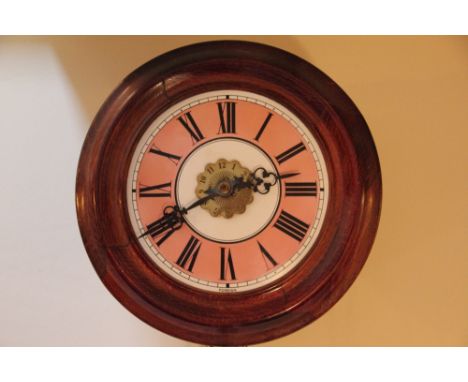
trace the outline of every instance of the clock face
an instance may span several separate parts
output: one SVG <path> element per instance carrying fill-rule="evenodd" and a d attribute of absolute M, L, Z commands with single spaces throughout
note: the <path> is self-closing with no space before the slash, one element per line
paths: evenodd
<path fill-rule="evenodd" d="M 300 119 L 284 106 L 263 96 L 249 92 L 226 89 L 197 95 L 177 103 L 156 118 L 139 140 L 131 161 L 127 183 L 127 198 L 128 212 L 134 233 L 148 258 L 167 275 L 194 288 L 220 293 L 248 291 L 270 284 L 293 270 L 310 252 L 319 234 L 326 214 L 329 191 L 327 169 L 319 145 Z"/>

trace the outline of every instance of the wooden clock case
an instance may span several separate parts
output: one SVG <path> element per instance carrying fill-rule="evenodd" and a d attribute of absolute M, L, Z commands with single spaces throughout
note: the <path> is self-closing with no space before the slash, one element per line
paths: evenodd
<path fill-rule="evenodd" d="M 167 53 L 148 62 L 126 77 L 104 103 L 94 120 L 86 138 L 79 162 L 76 187 L 76 206 L 82 238 L 94 268 L 109 291 L 129 310 L 148 324 L 166 333 L 186 340 L 209 345 L 247 345 L 266 341 L 286 335 L 314 321 L 334 305 L 352 284 L 365 262 L 376 234 L 381 206 L 381 173 L 376 149 L 364 118 L 344 91 L 322 72 L 307 62 L 283 50 L 255 43 L 236 41 L 215 41 L 188 46 Z M 292 271 L 274 283 L 253 291 L 225 294 L 200 291 L 175 281 L 152 263 L 142 249 L 132 229 L 127 210 L 126 187 L 130 162 L 138 140 L 156 117 L 172 105 L 194 95 L 220 89 L 233 89 L 253 92 L 270 98 L 285 106 L 301 119 L 317 140 L 325 158 L 330 184 L 329 202 L 323 227 L 308 256 Z"/>

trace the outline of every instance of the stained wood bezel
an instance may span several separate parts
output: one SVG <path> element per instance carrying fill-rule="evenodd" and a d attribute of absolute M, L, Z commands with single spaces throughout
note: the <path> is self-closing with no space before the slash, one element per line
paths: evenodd
<path fill-rule="evenodd" d="M 141 319 L 159 330 L 186 340 L 209 345 L 246 345 L 266 341 L 286 335 L 314 321 L 334 305 L 348 289 L 365 263 L 377 231 L 381 205 L 381 173 L 376 149 L 366 122 L 354 104 L 338 85 L 311 64 L 283 50 L 255 43 L 236 41 L 215 41 L 183 47 L 153 59 L 130 74 L 105 101 L 92 124 L 83 146 L 78 168 L 76 188 L 76 207 L 81 234 L 90 259 L 98 275 L 109 290 L 124 306 Z M 235 89 L 257 93 L 282 104 L 300 118 L 317 140 L 325 159 L 330 183 L 329 203 L 323 227 L 314 246 L 299 266 L 284 277 L 260 289 L 236 294 L 217 294 L 194 289 L 171 278 L 152 263 L 139 245 L 129 221 L 126 196 L 127 177 L 132 155 L 140 138 L 157 116 L 175 104 L 194 95 L 220 89 Z"/>

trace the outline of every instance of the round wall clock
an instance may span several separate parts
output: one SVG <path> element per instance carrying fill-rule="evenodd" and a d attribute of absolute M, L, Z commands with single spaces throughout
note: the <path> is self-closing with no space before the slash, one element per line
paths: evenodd
<path fill-rule="evenodd" d="M 311 64 L 282 50 L 256 43 L 233 41 L 217 41 L 183 47 L 153 59 L 130 74 L 108 98 L 93 121 L 82 150 L 77 177 L 76 201 L 79 224 L 85 246 L 96 272 L 109 290 L 128 310 L 153 327 L 179 338 L 208 345 L 248 345 L 284 336 L 315 320 L 335 304 L 350 286 L 365 263 L 377 230 L 381 203 L 381 176 L 377 153 L 366 123 L 354 104 L 334 82 Z"/>

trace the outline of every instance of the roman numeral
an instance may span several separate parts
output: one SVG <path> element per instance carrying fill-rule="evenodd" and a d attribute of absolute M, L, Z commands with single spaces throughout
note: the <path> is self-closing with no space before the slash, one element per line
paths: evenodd
<path fill-rule="evenodd" d="M 170 183 L 166 183 L 158 185 L 141 187 L 139 189 L 139 196 L 142 197 L 170 197 L 171 195 L 171 183 L 169 182 Z M 136 192 L 135 188 L 133 191 Z"/>
<path fill-rule="evenodd" d="M 156 244 L 160 246 L 177 230 L 182 226 L 183 221 L 179 214 L 175 213 L 167 214 L 147 226 L 147 230 L 140 237 L 140 238 L 146 235 L 150 235 L 154 238 L 161 236 Z"/>
<path fill-rule="evenodd" d="M 306 223 L 297 218 L 283 210 L 280 215 L 278 219 L 274 225 L 274 227 L 298 241 L 301 241 L 305 236 L 309 227 Z"/>
<path fill-rule="evenodd" d="M 187 264 L 188 266 L 187 270 L 191 273 L 196 261 L 201 245 L 199 240 L 193 236 L 191 237 L 178 259 L 176 264 L 183 268 L 185 268 Z"/>
<path fill-rule="evenodd" d="M 259 141 L 260 138 L 269 122 L 273 114 L 271 113 L 269 113 L 262 125 L 255 138 L 256 141 Z"/>
<path fill-rule="evenodd" d="M 317 182 L 285 182 L 286 196 L 312 196 L 317 197 Z"/>
<path fill-rule="evenodd" d="M 226 102 L 222 103 L 218 103 L 218 109 L 220 121 L 220 128 L 218 134 L 222 131 L 222 133 L 236 133 L 236 117 L 235 113 L 236 109 L 236 104 L 233 102 Z"/>
<path fill-rule="evenodd" d="M 181 115 L 178 119 L 179 121 L 191 136 L 195 142 L 197 142 L 203 139 L 204 139 L 204 137 L 192 116 L 190 112 L 188 112 L 182 116 Z"/>
<path fill-rule="evenodd" d="M 164 215 L 164 217 L 154 222 L 147 226 L 147 229 L 150 235 L 154 238 L 159 237 L 157 236 L 164 235 L 155 243 L 160 246 L 175 232 L 169 220 Z"/>
<path fill-rule="evenodd" d="M 182 157 L 169 153 L 165 152 L 156 148 L 151 148 L 149 151 L 154 154 L 166 157 L 172 161 L 177 164 L 177 163 L 181 158 Z"/>
<path fill-rule="evenodd" d="M 277 262 L 275 260 L 261 244 L 261 243 L 257 241 L 258 244 L 261 252 L 264 257 L 264 258 L 268 260 L 272 266 L 276 266 L 277 264 Z"/>
<path fill-rule="evenodd" d="M 226 280 L 226 271 L 228 271 L 230 275 L 230 279 L 234 280 L 236 279 L 233 262 L 230 249 L 229 248 L 226 255 L 226 249 L 222 247 L 221 246 L 220 263 L 220 279 L 222 280 Z"/>
<path fill-rule="evenodd" d="M 298 144 L 285 151 L 276 157 L 277 161 L 281 164 L 291 158 L 298 154 L 306 149 L 303 143 L 302 142 Z"/>

